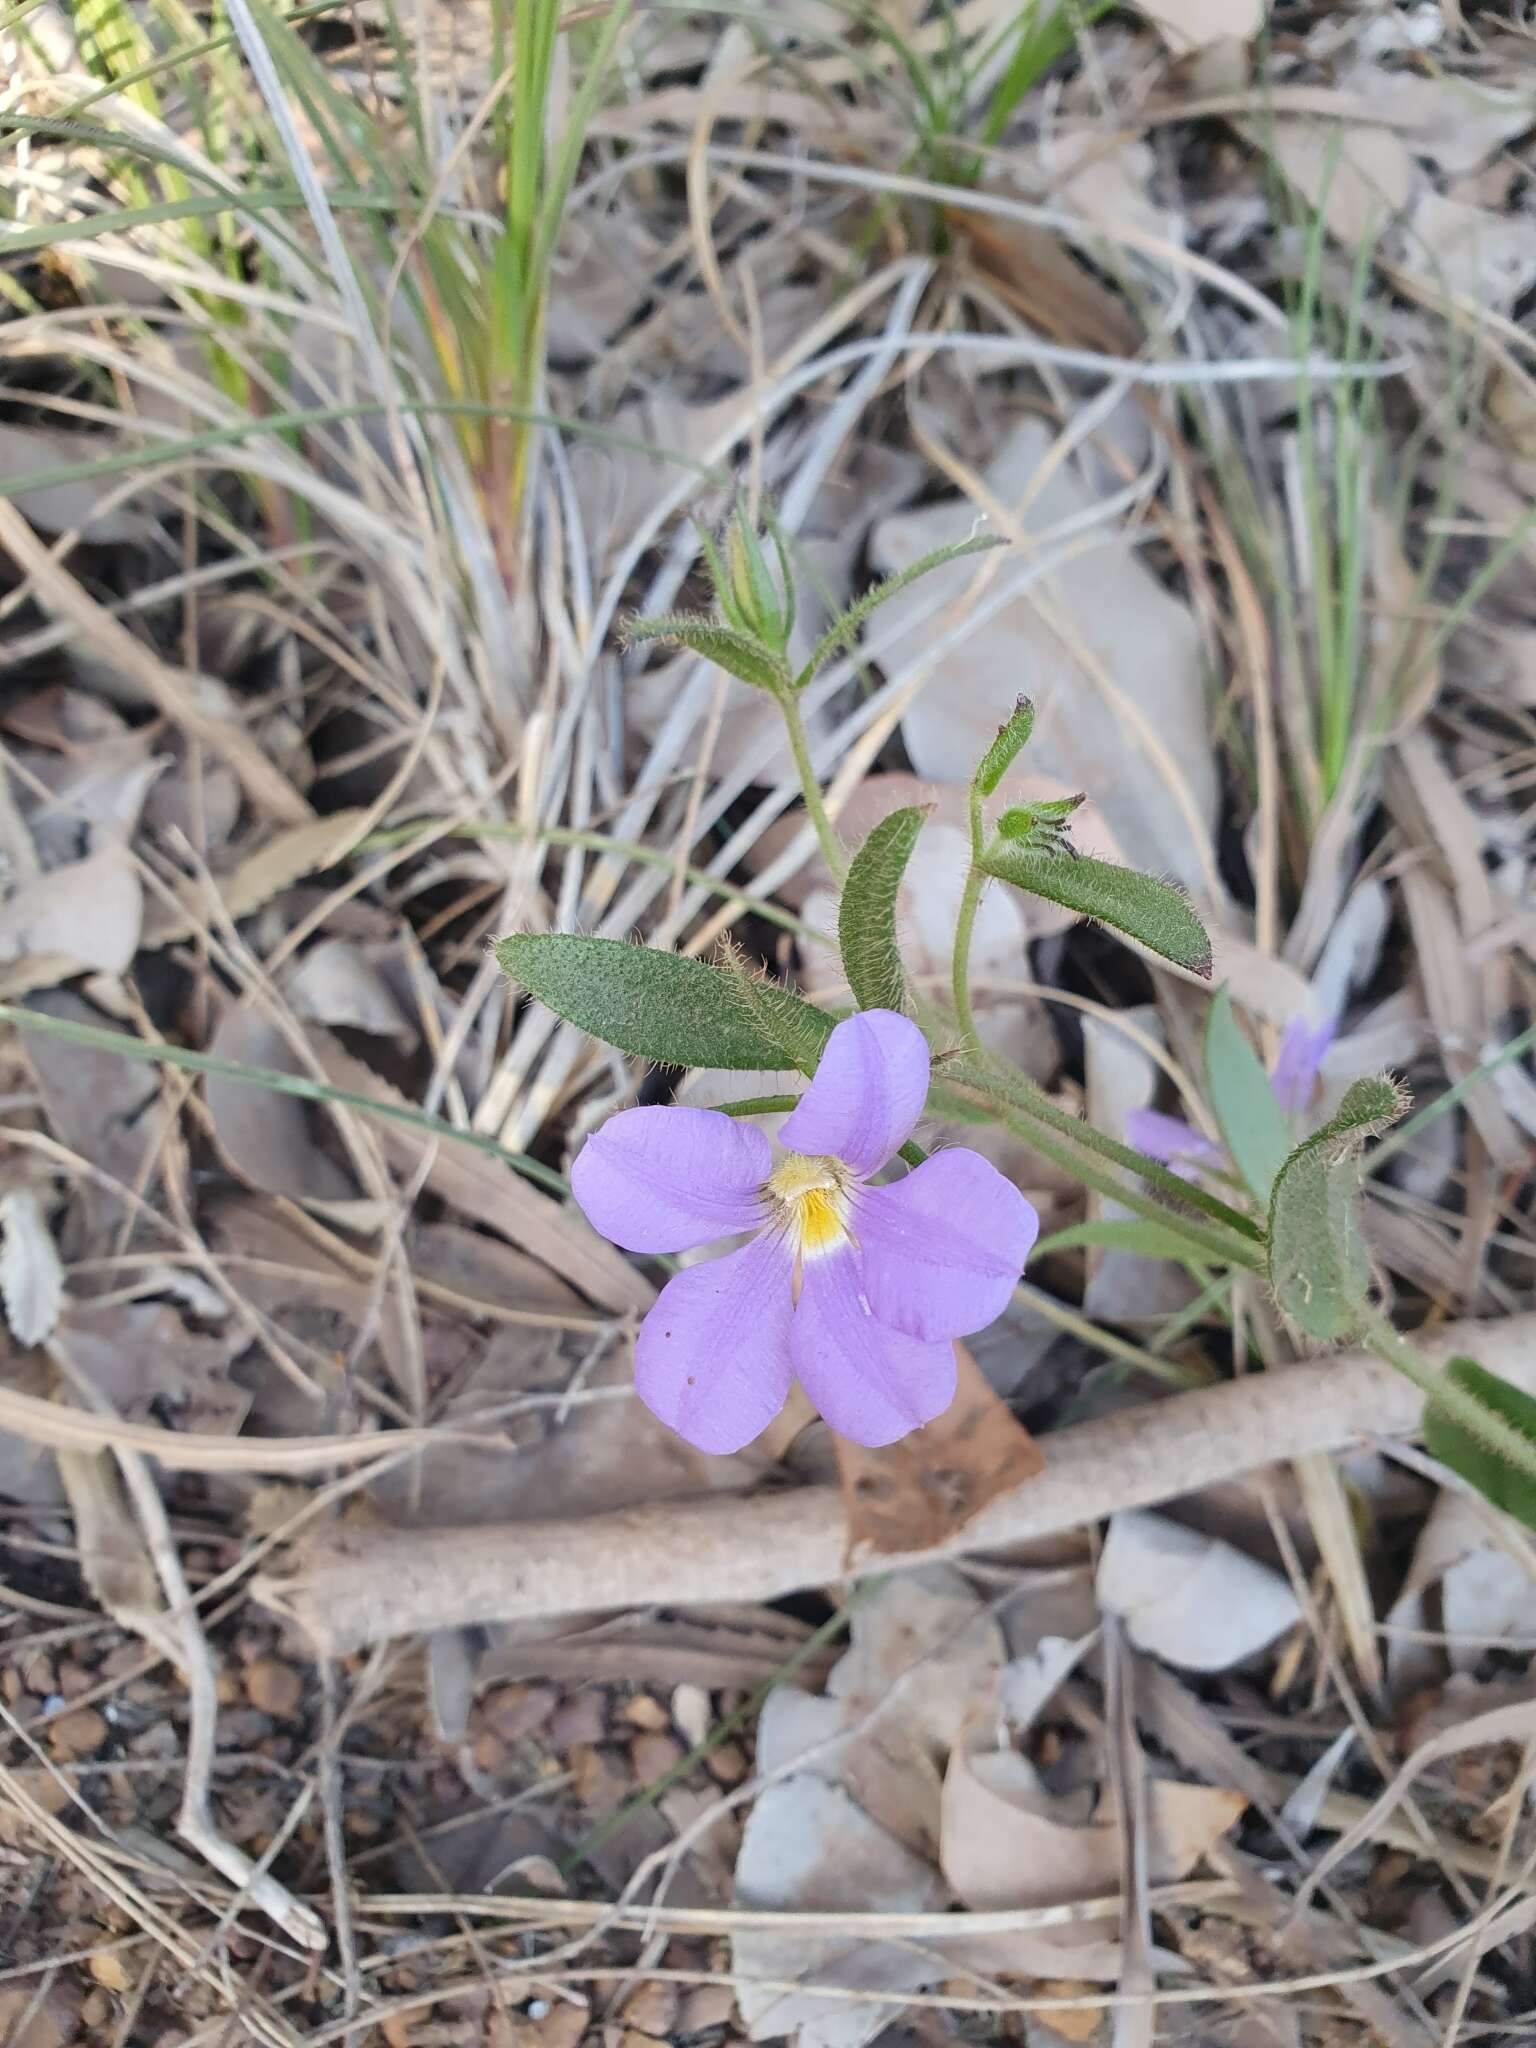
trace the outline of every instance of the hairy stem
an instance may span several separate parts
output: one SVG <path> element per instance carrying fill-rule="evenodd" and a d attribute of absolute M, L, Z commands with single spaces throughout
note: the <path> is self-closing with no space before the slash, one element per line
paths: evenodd
<path fill-rule="evenodd" d="M 846 871 L 846 862 L 827 815 L 820 787 L 810 757 L 809 748 L 797 696 L 787 691 L 777 695 L 800 785 L 805 808 L 815 830 L 820 849 L 835 885 L 841 887 Z"/>
<path fill-rule="evenodd" d="M 1182 1237 L 1201 1259 L 1258 1272 L 1265 1271 L 1264 1252 L 1255 1244 L 1175 1210 L 1074 1151 L 1051 1132 L 1007 1108 L 993 1106 L 997 1120 L 1043 1156 L 1072 1176 L 1079 1184 Z"/>
<path fill-rule="evenodd" d="M 1000 1105 L 1034 1126 L 1043 1126 L 1080 1149 L 1136 1175 L 1186 1208 L 1194 1208 L 1257 1248 L 1263 1246 L 1264 1232 L 1255 1221 L 1196 1183 L 1184 1180 L 1145 1154 L 1110 1137 L 1053 1103 L 1045 1092 L 1020 1073 L 991 1059 L 957 1060 L 944 1071 L 945 1084 L 996 1112 Z M 1066 1169 L 1089 1185 L 1077 1161 L 1068 1162 Z M 1032 1143 L 1038 1143 L 1035 1131 L 1020 1131 Z M 1157 1213 L 1161 1219 L 1170 1212 L 1160 1203 Z M 1240 1261 L 1258 1266 L 1262 1259 Z"/>
<path fill-rule="evenodd" d="M 1420 1357 L 1404 1337 L 1382 1315 L 1373 1316 L 1364 1339 L 1371 1350 L 1420 1389 L 1428 1400 L 1481 1444 L 1527 1478 L 1536 1479 L 1536 1442 Z"/>
<path fill-rule="evenodd" d="M 980 865 L 983 852 L 982 798 L 973 783 L 969 795 L 970 863 L 959 907 L 952 955 L 951 982 L 956 1019 L 968 1042 L 974 1044 L 977 1038 L 969 988 L 969 966 L 975 919 L 986 877 Z"/>

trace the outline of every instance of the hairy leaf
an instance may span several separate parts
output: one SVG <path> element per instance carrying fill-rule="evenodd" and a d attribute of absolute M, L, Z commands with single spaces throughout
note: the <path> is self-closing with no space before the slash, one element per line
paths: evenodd
<path fill-rule="evenodd" d="M 1359 1217 L 1360 1159 L 1366 1139 L 1386 1128 L 1407 1107 L 1404 1092 L 1384 1077 L 1357 1081 L 1346 1093 L 1334 1118 L 1290 1153 L 1275 1176 L 1269 1208 L 1269 1278 L 1279 1308 L 1304 1334 L 1322 1342 L 1342 1342 L 1358 1334 L 1369 1316 L 1370 1259 Z"/>
<path fill-rule="evenodd" d="M 839 911 L 839 942 L 845 975 L 859 1008 L 903 1010 L 907 1007 L 907 985 L 897 942 L 896 911 L 901 881 L 928 812 L 926 808 L 913 806 L 896 810 L 872 829 L 851 863 L 842 894 Z"/>
<path fill-rule="evenodd" d="M 785 665 L 760 643 L 729 624 L 698 614 L 670 614 L 630 621 L 626 630 L 631 641 L 664 640 L 682 645 L 751 686 L 776 695 L 788 687 L 789 679 Z"/>
<path fill-rule="evenodd" d="M 1184 895 L 1176 887 L 1124 867 L 1096 859 L 1043 851 L 1007 841 L 995 841 L 980 863 L 988 873 L 1120 931 L 1156 953 L 1206 978 L 1211 972 L 1210 938 Z"/>
<path fill-rule="evenodd" d="M 977 795 L 984 798 L 993 795 L 1007 771 L 1030 738 L 1035 716 L 1034 706 L 1030 699 L 1021 695 L 1018 699 L 1013 714 L 1000 729 L 975 771 L 973 785 Z"/>
<path fill-rule="evenodd" d="M 1536 1480 L 1519 1471 L 1488 1446 L 1467 1423 L 1451 1417 L 1433 1398 L 1426 1401 L 1423 1426 L 1425 1446 L 1432 1456 L 1465 1479 L 1494 1504 L 1529 1527 L 1536 1528 Z M 1469 1357 L 1457 1356 L 1448 1361 L 1444 1376 L 1481 1406 L 1520 1432 L 1536 1447 L 1536 1400 L 1519 1388 L 1483 1368 Z"/>
<path fill-rule="evenodd" d="M 851 647 L 862 624 L 878 606 L 927 573 L 950 562 L 1009 544 L 1002 536 L 984 535 L 935 549 L 904 569 L 879 582 L 852 604 L 825 630 L 802 669 L 795 675 L 793 687 L 798 690 L 806 686 L 837 650 Z"/>
<path fill-rule="evenodd" d="M 506 973 L 558 1015 L 623 1052 L 668 1065 L 739 1070 L 773 1069 L 804 1063 L 789 1053 L 789 1041 L 818 1050 L 835 1021 L 786 989 L 765 982 L 745 998 L 740 976 L 702 962 L 613 940 L 574 934 L 514 934 L 495 943 L 495 958 Z"/>

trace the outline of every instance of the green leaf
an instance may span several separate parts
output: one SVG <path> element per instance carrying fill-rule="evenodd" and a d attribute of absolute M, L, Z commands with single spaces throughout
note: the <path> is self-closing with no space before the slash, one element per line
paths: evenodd
<path fill-rule="evenodd" d="M 1452 1418 L 1432 1397 L 1426 1401 L 1423 1424 L 1424 1444 L 1431 1455 L 1475 1486 L 1484 1497 L 1528 1527 L 1536 1528 L 1536 1480 L 1517 1470 L 1482 1441 L 1470 1423 Z M 1458 1356 L 1448 1361 L 1444 1376 L 1481 1406 L 1520 1432 L 1536 1446 L 1536 1400 L 1519 1388 L 1482 1368 L 1470 1357 Z"/>
<path fill-rule="evenodd" d="M 859 1008 L 904 1011 L 907 1006 L 907 985 L 897 942 L 896 911 L 900 885 L 918 836 L 928 815 L 928 808 L 912 806 L 896 810 L 872 829 L 850 864 L 839 908 L 839 942 L 845 975 Z"/>
<path fill-rule="evenodd" d="M 1017 700 L 1013 714 L 1001 727 L 978 766 L 973 777 L 973 788 L 980 798 L 990 797 L 996 790 L 1004 775 L 1030 738 L 1035 716 L 1033 702 L 1022 694 Z"/>
<path fill-rule="evenodd" d="M 1274 1180 L 1269 1209 L 1269 1278 L 1278 1305 L 1291 1322 L 1307 1336 L 1323 1342 L 1342 1342 L 1358 1334 L 1369 1318 L 1370 1258 L 1359 1217 L 1360 1166 L 1365 1140 L 1393 1123 L 1407 1105 L 1403 1091 L 1385 1077 L 1355 1082 L 1346 1093 L 1334 1118 L 1289 1154 Z"/>
<path fill-rule="evenodd" d="M 1209 1100 L 1229 1153 L 1250 1190 L 1267 1204 L 1275 1179 L 1292 1148 L 1288 1121 L 1275 1097 L 1268 1074 L 1237 1023 L 1228 989 L 1223 985 L 1211 1005 L 1205 1039 L 1205 1062 Z"/>
<path fill-rule="evenodd" d="M 796 691 L 805 687 L 833 654 L 843 647 L 851 648 L 861 625 L 878 606 L 929 572 L 950 562 L 1007 545 L 1003 536 L 983 535 L 934 550 L 874 586 L 850 606 L 827 628 L 792 683 Z"/>
<path fill-rule="evenodd" d="M 808 1075 L 814 1072 L 826 1041 L 837 1020 L 743 961 L 733 960 L 719 970 L 728 984 L 730 995 L 752 1030 L 775 1047 L 779 1057 L 765 1063 L 771 1067 L 793 1066 Z"/>
<path fill-rule="evenodd" d="M 751 686 L 778 695 L 790 685 L 786 665 L 756 641 L 730 625 L 701 614 L 671 614 L 629 621 L 626 630 L 630 641 L 666 640 L 682 645 Z"/>
<path fill-rule="evenodd" d="M 1092 1247 L 1125 1251 L 1139 1256 L 1188 1263 L 1191 1251 L 1188 1240 L 1150 1219 L 1132 1218 L 1105 1218 L 1065 1228 L 1039 1241 L 1030 1256 L 1037 1258 L 1044 1254 L 1081 1247 Z"/>
<path fill-rule="evenodd" d="M 750 1001 L 744 997 L 741 976 L 702 962 L 614 940 L 573 934 L 514 934 L 495 942 L 496 961 L 507 974 L 559 1016 L 623 1052 L 666 1065 L 743 1070 L 776 1069 L 803 1061 L 787 1054 L 787 1040 L 818 1051 L 836 1021 L 779 986 L 765 983 Z"/>
<path fill-rule="evenodd" d="M 980 864 L 989 874 L 1119 930 L 1158 954 L 1206 978 L 1212 970 L 1209 936 L 1184 895 L 1174 886 L 1120 866 L 1091 858 L 1046 852 L 1015 843 L 995 840 Z"/>

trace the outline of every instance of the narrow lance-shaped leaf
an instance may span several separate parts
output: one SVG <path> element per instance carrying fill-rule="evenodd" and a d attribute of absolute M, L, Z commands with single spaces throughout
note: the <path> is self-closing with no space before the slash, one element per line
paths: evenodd
<path fill-rule="evenodd" d="M 1211 1005 L 1205 1039 L 1205 1066 L 1211 1105 L 1231 1157 L 1249 1188 L 1267 1205 L 1275 1179 L 1291 1149 L 1291 1131 L 1261 1061 L 1238 1026 L 1227 987 L 1222 987 Z"/>
<path fill-rule="evenodd" d="M 1017 700 L 1014 712 L 1002 726 L 980 762 L 972 778 L 976 796 L 985 798 L 995 793 L 1004 775 L 1030 738 L 1035 716 L 1034 704 L 1022 694 Z"/>
<path fill-rule="evenodd" d="M 1359 1216 L 1360 1161 L 1366 1139 L 1385 1129 L 1403 1113 L 1407 1097 L 1386 1077 L 1356 1081 L 1346 1093 L 1335 1116 L 1288 1155 L 1275 1178 L 1269 1209 L 1269 1277 L 1278 1307 L 1306 1335 L 1321 1342 L 1341 1342 L 1357 1335 L 1369 1318 L 1370 1259 Z"/>
<path fill-rule="evenodd" d="M 664 640 L 674 642 L 707 659 L 750 686 L 776 694 L 788 687 L 789 678 L 786 666 L 751 637 L 728 624 L 699 614 L 672 614 L 629 621 L 626 630 L 630 641 Z"/>
<path fill-rule="evenodd" d="M 800 1062 L 787 1058 L 783 1039 L 793 1027 L 803 1044 L 821 1044 L 835 1021 L 785 989 L 777 989 L 756 1008 L 743 1002 L 735 976 L 706 963 L 609 939 L 573 934 L 516 934 L 496 942 L 494 954 L 501 968 L 529 993 L 561 1017 L 621 1051 L 665 1065 L 738 1070 L 771 1070 Z M 764 1016 L 772 1016 L 776 1030 L 764 1023 Z"/>
<path fill-rule="evenodd" d="M 839 942 L 845 976 L 859 1008 L 902 1010 L 907 1008 L 907 986 L 898 946 L 896 914 L 900 885 L 928 811 L 914 806 L 896 810 L 872 829 L 850 864 L 839 907 Z"/>
<path fill-rule="evenodd" d="M 1432 1398 L 1426 1401 L 1423 1426 L 1425 1446 L 1431 1455 L 1472 1484 L 1486 1498 L 1528 1527 L 1536 1528 L 1536 1482 L 1486 1445 L 1468 1424 L 1451 1416 Z M 1463 1355 L 1449 1360 L 1444 1376 L 1482 1407 L 1519 1431 L 1536 1447 L 1536 1399 Z"/>
<path fill-rule="evenodd" d="M 1048 852 L 997 839 L 987 850 L 980 865 L 987 873 L 1116 929 L 1156 953 L 1203 977 L 1211 973 L 1211 948 L 1208 933 L 1179 889 L 1127 868 L 1084 856 Z"/>
<path fill-rule="evenodd" d="M 794 677 L 793 687 L 798 690 L 806 686 L 839 648 L 851 647 L 861 625 L 880 605 L 918 579 L 947 563 L 1009 544 L 999 535 L 982 535 L 936 549 L 878 583 L 846 609 L 824 632 L 802 669 Z"/>

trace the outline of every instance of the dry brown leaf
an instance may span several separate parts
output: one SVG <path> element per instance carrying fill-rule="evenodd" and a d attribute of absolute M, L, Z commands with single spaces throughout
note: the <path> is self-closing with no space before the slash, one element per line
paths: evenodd
<path fill-rule="evenodd" d="M 1172 49 L 1182 52 L 1230 38 L 1248 39 L 1260 33 L 1267 15 L 1266 0 L 1140 0 L 1139 11 L 1157 26 Z"/>
<path fill-rule="evenodd" d="M 377 1204 L 361 1199 L 352 1177 L 317 1141 L 310 1124 L 317 1113 L 300 1099 L 211 1072 L 203 1083 L 215 1141 L 231 1170 L 248 1186 L 335 1214 L 346 1214 L 359 1229 L 378 1226 Z M 264 1068 L 296 1076 L 307 1072 L 284 1035 L 250 999 L 226 1006 L 208 1048 L 209 1055 L 237 1066 Z"/>
<path fill-rule="evenodd" d="M 64 1296 L 64 1273 L 54 1241 L 41 1212 L 36 1195 L 26 1187 L 14 1187 L 0 1198 L 0 1302 L 14 1338 L 24 1347 L 36 1346 L 50 1335 L 58 1319 Z"/>
<path fill-rule="evenodd" d="M 119 1467 L 113 1453 L 59 1449 L 55 1455 L 75 1525 L 75 1535 L 82 1573 L 94 1599 L 119 1625 L 132 1633 L 144 1633 L 146 1620 L 155 1627 L 163 1607 L 160 1582 L 138 1524 L 129 1505 Z"/>
<path fill-rule="evenodd" d="M 1417 176 L 1413 159 L 1404 141 L 1389 129 L 1360 123 L 1282 117 L 1244 127 L 1254 146 L 1269 153 L 1285 176 L 1312 207 L 1321 209 L 1329 233 L 1349 251 L 1374 238 L 1407 206 L 1413 194 Z"/>
<path fill-rule="evenodd" d="M 92 1954 L 88 1961 L 89 1973 L 94 1981 L 105 1989 L 121 1994 L 126 1993 L 130 1987 L 130 1980 L 127 1969 L 120 1954 L 113 1949 Z"/>
<path fill-rule="evenodd" d="M 153 1158 L 164 1160 L 167 1112 L 160 1070 L 106 1051 L 69 1043 L 36 1030 L 23 1035 L 25 1054 L 37 1078 L 53 1136 L 113 1179 L 152 1198 L 156 1183 L 148 1168 Z M 83 1179 L 59 1235 L 66 1260 L 87 1254 L 120 1226 L 126 1207 L 111 1190 Z M 101 1027 L 106 1020 L 98 1010 L 68 990 L 54 990 L 37 995 L 28 1006 L 50 1017 Z"/>
<path fill-rule="evenodd" d="M 977 267 L 1030 324 L 1057 342 L 1089 347 L 1114 355 L 1133 355 L 1142 339 L 1136 320 L 1124 300 L 1111 291 L 1078 262 L 1060 237 L 1045 228 L 956 208 L 946 211 L 946 224 Z"/>
<path fill-rule="evenodd" d="M 1133 1509 L 1113 1516 L 1100 1561 L 1095 1588 L 1102 1608 L 1123 1618 L 1132 1643 L 1185 1670 L 1214 1671 L 1230 1669 L 1273 1641 L 1300 1620 L 1300 1607 L 1286 1579 L 1226 1543 L 1197 1533 L 1166 1517 Z"/>
<path fill-rule="evenodd" d="M 1432 191 L 1423 192 L 1414 207 L 1404 239 L 1403 266 L 1429 284 L 1471 300 L 1475 305 L 1509 313 L 1536 280 L 1536 229 L 1527 215 L 1500 213 Z"/>
<path fill-rule="evenodd" d="M 12 499 L 26 518 L 43 531 L 54 535 L 76 530 L 84 541 L 102 546 L 142 544 L 157 532 L 155 521 L 121 504 L 105 509 L 101 481 L 91 478 L 28 486 L 27 478 L 52 468 L 105 458 L 121 451 L 122 443 L 104 434 L 79 433 L 6 421 L 0 424 L 0 482 L 24 485 Z"/>
<path fill-rule="evenodd" d="M 1113 1812 L 1103 1810 L 1084 1825 L 1065 1818 L 1063 1803 L 1046 1792 L 1026 1758 L 1013 1750 L 967 1754 L 957 1746 L 944 1783 L 942 1868 L 957 1896 L 974 1911 L 1066 1903 L 1114 1894 L 1119 1887 L 1121 1864 L 1120 1827 Z M 1248 1801 L 1241 1793 L 1190 1783 L 1156 1780 L 1148 1787 L 1150 1880 L 1159 1883 L 1186 1876 L 1242 1814 Z"/>
<path fill-rule="evenodd" d="M 246 917 L 296 882 L 337 862 L 351 847 L 363 822 L 372 814 L 365 808 L 352 808 L 280 830 L 226 876 L 216 878 L 222 910 L 232 922 Z M 164 904 L 153 907 L 145 920 L 143 944 L 158 948 L 191 937 L 205 920 L 195 911 L 177 911 Z"/>
<path fill-rule="evenodd" d="M 139 946 L 143 911 L 143 888 L 130 855 L 119 845 L 108 845 L 82 860 L 36 874 L 20 885 L 0 909 L 0 995 L 11 999 L 87 971 L 119 975 L 129 967 Z"/>
<path fill-rule="evenodd" d="M 867 1817 L 845 1790 L 808 1774 L 793 1774 L 770 1785 L 754 1805 L 745 1829 L 736 1871 L 736 1902 L 751 1908 L 810 1911 L 923 1911 L 937 1906 L 943 1897 L 938 1873 Z M 738 1931 L 731 1940 L 738 2003 L 751 2039 L 761 2041 L 798 2031 L 800 2048 L 862 2048 L 899 2010 L 901 1993 L 938 1982 L 948 1967 L 940 1956 L 924 1956 L 908 1944 L 878 1943 L 846 1934 L 819 1937 L 799 1929 L 786 1935 Z M 812 1993 L 757 1989 L 753 1978 L 835 1985 L 887 1994 L 884 2000 L 828 2000 Z"/>
<path fill-rule="evenodd" d="M 956 1343 L 957 1391 L 951 1406 L 940 1417 L 895 1444 L 872 1450 L 836 1438 L 836 1453 L 848 1527 L 847 1566 L 882 1555 L 904 1554 L 946 1542 L 994 1499 L 1036 1477 L 1044 1468 L 1044 1456 L 1033 1438 L 990 1387 L 964 1344 Z"/>
<path fill-rule="evenodd" d="M 1027 766 L 1093 797 L 1129 861 L 1206 891 L 1212 871 L 1208 841 L 1216 813 L 1217 787 L 1198 626 L 1190 610 L 1157 580 L 1128 535 L 1103 523 L 1060 544 L 1044 539 L 1055 526 L 1091 518 L 1099 498 L 1070 462 L 1047 469 L 1056 438 L 1038 418 L 1015 423 L 984 477 L 986 491 L 1025 533 L 1025 543 L 995 557 L 990 573 L 1005 584 L 1031 567 L 1028 550 L 1038 536 L 1052 567 L 990 617 L 979 618 L 902 718 L 902 733 L 915 770 L 923 777 L 964 786 L 1026 683 L 1038 710 Z M 886 602 L 872 632 L 906 668 L 955 626 L 954 608 L 979 572 L 974 562 L 961 560 L 933 572 Z M 968 498 L 954 497 L 884 520 L 871 535 L 871 561 L 883 574 L 904 570 L 929 550 L 969 538 L 979 509 Z"/>
<path fill-rule="evenodd" d="M 498 1161 L 465 1147 L 381 1119 L 373 1128 L 391 1168 L 404 1177 L 417 1170 L 425 1149 L 432 1148 L 425 1184 L 453 1209 L 501 1234 L 604 1308 L 645 1310 L 654 1299 L 655 1290 L 621 1253 L 591 1229 L 574 1205 L 555 1201 Z M 380 1102 L 405 1104 L 403 1095 L 324 1033 L 315 1033 L 315 1047 L 329 1079 L 338 1086 Z"/>

